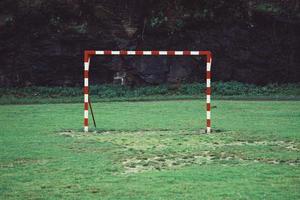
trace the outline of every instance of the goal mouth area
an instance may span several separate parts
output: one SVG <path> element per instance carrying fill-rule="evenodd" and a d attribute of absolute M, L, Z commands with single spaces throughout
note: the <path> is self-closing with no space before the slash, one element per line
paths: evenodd
<path fill-rule="evenodd" d="M 84 132 L 88 132 L 89 128 L 89 121 L 88 116 L 89 116 L 88 112 L 90 100 L 89 99 L 89 76 L 90 60 L 92 56 L 205 56 L 206 58 L 206 133 L 211 133 L 211 71 L 212 55 L 211 51 L 176 51 L 172 50 L 162 51 L 154 50 L 148 51 L 138 50 L 134 51 L 128 50 L 84 50 L 84 89 L 83 87 L 84 94 Z"/>

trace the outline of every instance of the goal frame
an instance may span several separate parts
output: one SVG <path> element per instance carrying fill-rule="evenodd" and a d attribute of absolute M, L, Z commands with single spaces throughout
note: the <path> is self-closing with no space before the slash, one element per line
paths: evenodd
<path fill-rule="evenodd" d="M 84 132 L 88 132 L 89 128 L 89 120 L 88 118 L 89 114 L 88 110 L 89 104 L 89 75 L 90 61 L 91 57 L 96 56 L 206 56 L 206 133 L 211 133 L 211 71 L 212 55 L 211 51 L 170 51 L 166 51 L 148 50 L 150 51 L 137 50 L 133 51 L 129 50 L 84 50 L 84 86 L 83 90 L 84 96 Z"/>

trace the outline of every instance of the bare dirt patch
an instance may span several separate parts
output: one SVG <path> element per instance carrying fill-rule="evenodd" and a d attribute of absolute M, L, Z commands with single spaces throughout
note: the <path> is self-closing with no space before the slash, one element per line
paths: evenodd
<path fill-rule="evenodd" d="M 155 170 L 159 170 L 157 171 L 163 170 L 179 168 L 193 164 L 199 164 L 197 165 L 206 164 L 213 160 L 214 156 L 209 154 L 209 152 L 205 152 L 201 155 L 163 155 L 146 158 L 141 158 L 135 157 L 127 159 L 122 162 L 123 165 L 125 170 L 124 171 L 125 174 L 132 173 L 138 173 L 146 171 Z"/>
<path fill-rule="evenodd" d="M 269 141 L 263 140 L 265 141 L 237 141 L 226 143 L 221 143 L 215 146 L 276 146 L 280 147 L 285 148 L 292 151 L 300 151 L 300 150 L 296 143 L 287 141 Z"/>
<path fill-rule="evenodd" d="M 220 154 L 215 154 L 212 152 L 207 151 L 200 154 L 190 155 L 169 155 L 157 156 L 146 158 L 133 157 L 126 159 L 122 162 L 124 169 L 123 174 L 137 173 L 141 173 L 141 172 L 157 170 L 158 171 L 163 170 L 167 170 L 179 168 L 186 166 L 194 165 L 215 164 L 219 163 L 225 165 L 235 164 L 246 165 L 256 163 L 273 164 L 277 165 L 278 164 L 285 164 L 293 166 L 300 165 L 300 159 L 290 160 L 270 159 L 264 158 L 260 158 L 250 159 L 242 157 L 235 155 L 228 155 L 223 152 Z"/>
<path fill-rule="evenodd" d="M 76 137 L 81 144 L 72 146 L 72 150 L 78 152 L 96 153 L 111 152 L 116 156 L 114 161 L 122 164 L 124 170 L 120 173 L 128 174 L 133 173 L 139 173 L 147 171 L 155 171 L 175 169 L 193 165 L 219 164 L 224 165 L 247 165 L 255 163 L 259 163 L 277 165 L 281 164 L 298 166 L 300 163 L 300 158 L 296 155 L 300 150 L 300 144 L 296 141 L 272 140 L 260 140 L 254 137 L 247 137 L 247 139 L 228 132 L 222 132 L 218 134 L 199 134 L 199 131 L 180 130 L 182 131 L 160 130 L 156 131 L 150 130 L 128 131 L 107 131 L 88 133 L 89 134 L 72 131 L 65 131 L 58 134 L 67 137 Z M 289 154 L 289 158 L 284 156 Z"/>
<path fill-rule="evenodd" d="M 61 136 L 70 137 L 74 137 L 78 135 L 75 131 L 69 130 L 67 130 L 65 131 L 57 133 Z"/>

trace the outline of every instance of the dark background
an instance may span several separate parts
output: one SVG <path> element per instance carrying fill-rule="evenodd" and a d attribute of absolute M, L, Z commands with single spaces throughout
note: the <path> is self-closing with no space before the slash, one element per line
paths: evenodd
<path fill-rule="evenodd" d="M 12 0 L 0 0 L 0 87 L 49 86 L 81 86 L 83 69 L 83 53 L 85 49 L 140 50 L 211 50 L 213 54 L 213 64 L 212 69 L 214 81 L 237 81 L 262 85 L 270 83 L 277 83 L 300 82 L 299 27 L 300 21 L 299 0 L 264 0 L 260 1 L 250 0 L 234 0 L 230 1 L 220 0 L 150 0 L 146 1 L 138 0 Z M 205 68 L 204 59 L 183 57 L 179 58 L 145 57 L 98 57 L 92 59 L 92 83 L 112 83 L 113 75 L 118 71 L 126 71 L 128 75 L 136 85 L 159 84 L 166 83 L 203 81 Z"/>

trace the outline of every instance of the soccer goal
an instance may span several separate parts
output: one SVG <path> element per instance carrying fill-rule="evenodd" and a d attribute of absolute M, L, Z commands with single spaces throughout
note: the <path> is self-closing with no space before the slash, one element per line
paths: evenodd
<path fill-rule="evenodd" d="M 206 66 L 206 133 L 211 133 L 211 69 L 212 55 L 210 51 L 131 51 L 123 50 L 119 51 L 107 50 L 86 50 L 84 53 L 84 132 L 88 132 L 89 128 L 88 112 L 89 102 L 89 70 L 90 60 L 92 56 L 149 56 L 206 56 L 206 61 L 207 59 Z"/>

